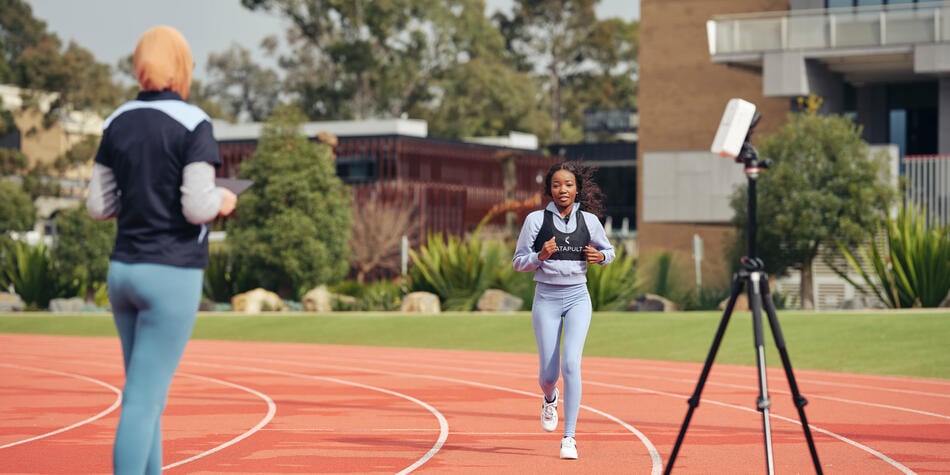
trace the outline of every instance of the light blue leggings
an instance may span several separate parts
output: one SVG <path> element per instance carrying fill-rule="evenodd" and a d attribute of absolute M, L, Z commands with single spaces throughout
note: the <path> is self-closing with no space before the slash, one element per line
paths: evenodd
<path fill-rule="evenodd" d="M 161 415 L 164 409 L 171 381 L 192 332 L 201 296 L 203 270 L 152 264 L 130 264 L 112 261 L 108 272 L 108 291 L 115 323 L 121 342 L 126 378 L 122 398 L 122 409 L 114 443 L 113 470 L 116 475 L 160 474 L 162 465 Z"/>
<path fill-rule="evenodd" d="M 592 315 L 592 306 L 586 283 L 567 285 L 556 285 L 537 282 L 532 310 L 532 320 L 539 356 L 539 385 L 546 397 L 550 399 L 557 385 L 559 375 L 563 372 L 564 382 L 564 437 L 574 437 L 582 392 L 581 369 L 581 359 Z M 563 334 L 563 357 L 559 356 L 562 336 Z"/>

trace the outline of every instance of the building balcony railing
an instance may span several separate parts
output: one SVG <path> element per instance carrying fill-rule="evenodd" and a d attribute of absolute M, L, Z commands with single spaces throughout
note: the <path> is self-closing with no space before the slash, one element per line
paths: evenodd
<path fill-rule="evenodd" d="M 706 23 L 711 56 L 788 50 L 854 48 L 876 48 L 888 46 L 950 42 L 950 1 L 865 7 L 804 10 L 715 16 Z"/>

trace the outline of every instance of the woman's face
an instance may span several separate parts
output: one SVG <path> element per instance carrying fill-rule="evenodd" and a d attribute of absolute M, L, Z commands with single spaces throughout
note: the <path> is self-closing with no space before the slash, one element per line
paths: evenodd
<path fill-rule="evenodd" d="M 574 204 L 577 193 L 577 185 L 575 175 L 569 171 L 561 169 L 557 171 L 552 175 L 550 193 L 556 205 L 560 209 L 564 209 Z"/>

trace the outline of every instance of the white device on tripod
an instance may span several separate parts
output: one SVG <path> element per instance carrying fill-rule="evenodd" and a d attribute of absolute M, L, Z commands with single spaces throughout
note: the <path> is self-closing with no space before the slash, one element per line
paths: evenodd
<path fill-rule="evenodd" d="M 728 102 L 710 150 L 713 153 L 725 158 L 736 158 L 741 150 L 756 113 L 756 105 L 739 98 L 733 98 Z"/>

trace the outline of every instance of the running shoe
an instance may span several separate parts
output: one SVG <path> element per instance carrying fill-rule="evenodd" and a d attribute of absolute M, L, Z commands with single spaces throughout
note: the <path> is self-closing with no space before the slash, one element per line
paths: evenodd
<path fill-rule="evenodd" d="M 543 401 L 541 415 L 541 423 L 542 427 L 545 431 L 552 432 L 557 428 L 558 422 L 558 415 L 557 411 L 559 392 L 556 387 L 551 402 L 547 401 L 546 397 L 543 397 Z"/>
<path fill-rule="evenodd" d="M 560 455 L 560 459 L 565 459 L 576 460 L 578 457 L 578 453 L 575 439 L 572 437 L 564 437 L 561 442 Z"/>

